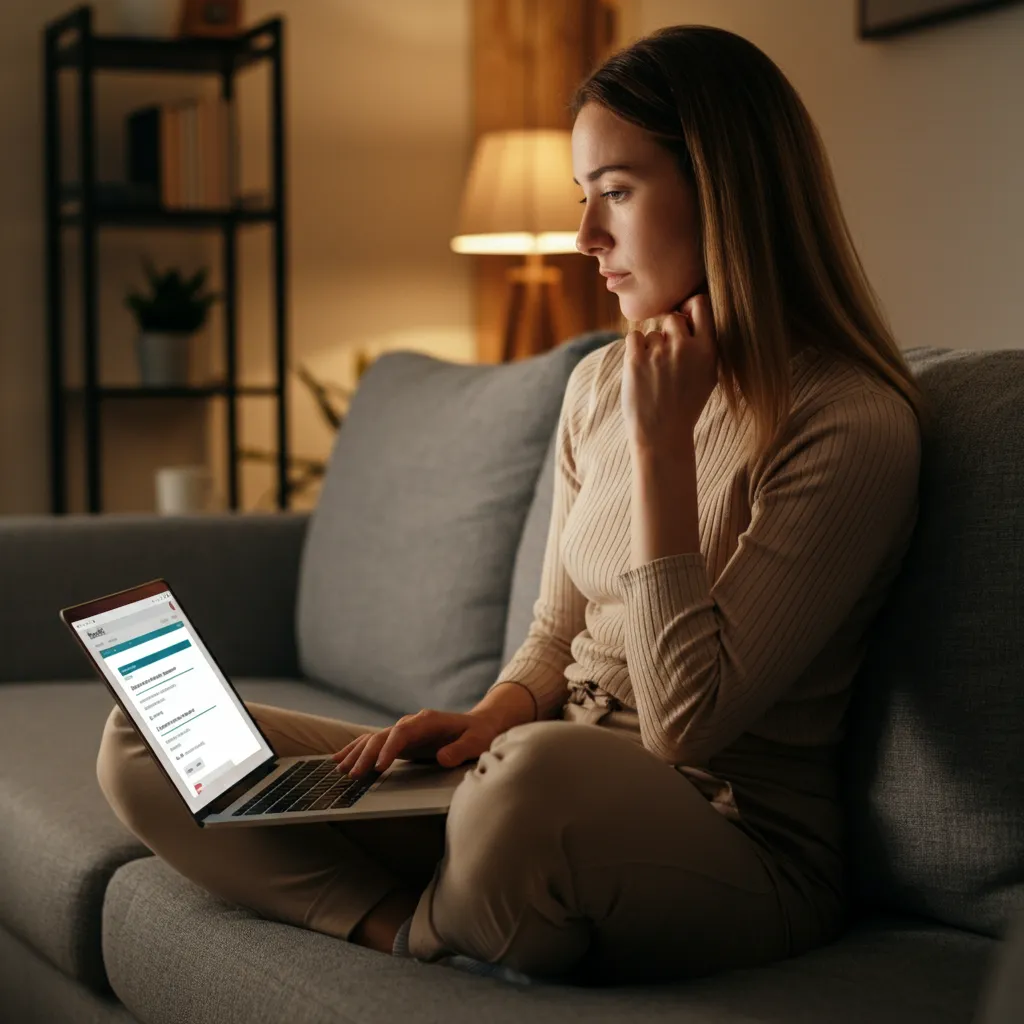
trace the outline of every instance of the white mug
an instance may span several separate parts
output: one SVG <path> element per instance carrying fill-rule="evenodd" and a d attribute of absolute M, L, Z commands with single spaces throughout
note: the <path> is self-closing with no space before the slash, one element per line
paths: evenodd
<path fill-rule="evenodd" d="M 158 513 L 164 515 L 190 514 L 208 511 L 212 481 L 208 468 L 201 465 L 187 465 L 160 468 L 156 473 L 156 508 Z"/>

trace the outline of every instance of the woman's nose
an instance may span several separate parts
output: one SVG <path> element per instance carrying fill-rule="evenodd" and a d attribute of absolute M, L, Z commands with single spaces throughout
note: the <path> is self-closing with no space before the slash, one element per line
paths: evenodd
<path fill-rule="evenodd" d="M 594 255 L 593 250 L 601 247 L 602 232 L 596 229 L 585 215 L 577 234 L 575 244 L 578 251 L 585 255 Z"/>

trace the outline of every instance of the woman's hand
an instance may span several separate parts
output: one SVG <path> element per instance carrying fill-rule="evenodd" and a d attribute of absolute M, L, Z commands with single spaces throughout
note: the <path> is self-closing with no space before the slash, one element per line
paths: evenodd
<path fill-rule="evenodd" d="M 645 335 L 638 330 L 627 333 L 622 376 L 621 405 L 632 449 L 671 453 L 682 443 L 692 443 L 693 431 L 707 401 L 718 382 L 718 352 L 709 296 L 700 292 L 682 304 L 681 312 L 669 313 L 664 322 L 665 331 L 653 331 Z"/>
<path fill-rule="evenodd" d="M 398 757 L 411 760 L 435 759 L 444 767 L 453 767 L 478 757 L 487 750 L 500 731 L 499 725 L 485 715 L 454 713 L 425 709 L 411 715 L 403 716 L 396 724 L 373 733 L 363 733 L 331 757 L 339 762 L 338 770 L 358 777 L 369 770 L 383 771 Z"/>

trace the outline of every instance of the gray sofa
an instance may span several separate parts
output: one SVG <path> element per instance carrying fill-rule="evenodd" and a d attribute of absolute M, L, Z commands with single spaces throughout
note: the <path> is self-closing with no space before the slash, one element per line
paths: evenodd
<path fill-rule="evenodd" d="M 870 636 L 851 714 L 845 762 L 855 911 L 846 934 L 832 945 L 763 969 L 739 971 L 681 984 L 603 988 L 549 985 L 526 988 L 380 953 L 270 920 L 211 897 L 156 859 L 120 826 L 98 791 L 94 764 L 101 728 L 113 702 L 57 619 L 58 608 L 160 576 L 168 578 L 244 698 L 381 726 L 424 705 L 464 711 L 478 699 L 525 636 L 538 586 L 551 502 L 554 431 L 566 382 L 578 360 L 616 335 L 595 332 L 508 367 L 453 364 L 412 352 L 388 353 L 366 373 L 336 444 L 315 514 L 18 518 L 0 520 L 0 1015 L 3 1021 L 139 1022 L 165 1024 L 563 1020 L 760 1024 L 948 1024 L 971 1021 L 983 999 L 1017 1021 L 1019 986 L 991 981 L 1005 930 L 1024 892 L 1024 644 L 1019 633 L 1024 614 L 1024 351 L 909 350 L 908 358 L 939 413 L 924 450 L 920 521 L 902 573 Z"/>

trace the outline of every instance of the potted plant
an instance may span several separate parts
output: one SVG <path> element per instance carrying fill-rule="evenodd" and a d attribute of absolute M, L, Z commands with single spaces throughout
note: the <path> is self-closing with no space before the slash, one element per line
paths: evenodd
<path fill-rule="evenodd" d="M 205 322 L 210 306 L 220 295 L 213 293 L 201 294 L 208 273 L 204 267 L 185 280 L 177 269 L 171 269 L 161 275 L 146 256 L 142 262 L 151 290 L 146 296 L 133 290 L 126 296 L 125 304 L 135 314 L 139 328 L 138 349 L 141 383 L 146 386 L 181 386 L 189 384 L 189 339 Z"/>

